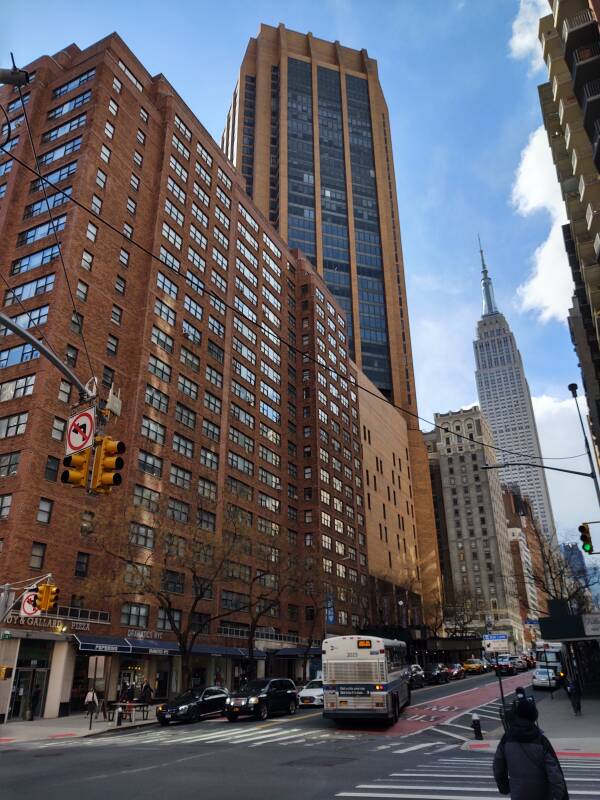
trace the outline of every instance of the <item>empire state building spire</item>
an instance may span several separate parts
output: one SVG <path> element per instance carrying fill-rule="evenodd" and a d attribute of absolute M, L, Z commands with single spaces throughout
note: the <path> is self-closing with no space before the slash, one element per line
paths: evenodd
<path fill-rule="evenodd" d="M 483 308 L 482 312 L 483 316 L 486 316 L 499 313 L 495 300 L 493 287 L 491 278 L 489 277 L 487 267 L 485 261 L 480 238 L 478 236 L 480 254 L 482 265 L 482 277 L 481 281 L 483 296 Z"/>

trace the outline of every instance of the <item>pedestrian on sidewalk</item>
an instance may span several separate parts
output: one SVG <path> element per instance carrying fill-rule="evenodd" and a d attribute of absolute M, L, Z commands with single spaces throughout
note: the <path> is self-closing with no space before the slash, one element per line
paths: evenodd
<path fill-rule="evenodd" d="M 97 716 L 98 710 L 98 698 L 94 689 L 90 687 L 90 689 L 86 695 L 85 700 L 86 716 L 94 714 Z"/>
<path fill-rule="evenodd" d="M 575 678 L 574 679 L 568 680 L 565 686 L 565 690 L 571 703 L 575 716 L 581 715 L 581 695 L 578 684 Z"/>
<path fill-rule="evenodd" d="M 527 699 L 521 699 L 516 706 L 516 712 L 508 732 L 504 734 L 498 746 L 493 763 L 493 773 L 500 795 L 510 795 L 511 800 L 568 800 L 569 796 L 561 766 L 551 744 L 536 724 L 538 714 L 536 706 Z"/>
<path fill-rule="evenodd" d="M 142 686 L 140 692 L 139 698 L 141 702 L 149 704 L 152 702 L 154 692 L 148 681 L 146 677 L 144 677 Z"/>

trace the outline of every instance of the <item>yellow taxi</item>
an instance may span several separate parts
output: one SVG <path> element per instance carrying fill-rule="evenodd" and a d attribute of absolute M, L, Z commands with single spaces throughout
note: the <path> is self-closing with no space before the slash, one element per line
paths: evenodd
<path fill-rule="evenodd" d="M 484 662 L 480 659 L 475 658 L 471 658 L 466 660 L 463 664 L 464 673 L 483 674 L 485 671 L 485 667 Z"/>

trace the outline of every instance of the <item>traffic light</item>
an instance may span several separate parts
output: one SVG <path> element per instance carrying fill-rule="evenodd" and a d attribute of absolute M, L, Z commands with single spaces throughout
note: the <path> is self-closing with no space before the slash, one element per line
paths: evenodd
<path fill-rule="evenodd" d="M 589 524 L 583 522 L 578 529 L 580 533 L 580 539 L 582 543 L 582 548 L 585 553 L 589 554 L 593 553 L 593 545 L 589 528 Z"/>
<path fill-rule="evenodd" d="M 58 600 L 59 592 L 59 588 L 53 584 L 49 584 L 45 587 L 47 588 L 45 606 L 44 610 L 49 611 L 54 610 L 57 604 Z"/>
<path fill-rule="evenodd" d="M 47 611 L 47 606 L 49 594 L 50 584 L 41 584 L 36 587 L 35 606 L 38 610 L 43 611 Z"/>
<path fill-rule="evenodd" d="M 85 488 L 87 484 L 89 466 L 92 450 L 92 448 L 87 449 L 63 458 L 63 467 L 66 467 L 61 474 L 61 483 L 68 484 L 77 487 Z"/>
<path fill-rule="evenodd" d="M 122 482 L 122 477 L 119 471 L 124 468 L 124 461 L 121 455 L 127 450 L 124 442 L 118 441 L 108 436 L 100 436 L 95 438 L 95 450 L 91 489 L 100 493 L 108 493 L 112 490 L 112 486 L 119 486 Z"/>

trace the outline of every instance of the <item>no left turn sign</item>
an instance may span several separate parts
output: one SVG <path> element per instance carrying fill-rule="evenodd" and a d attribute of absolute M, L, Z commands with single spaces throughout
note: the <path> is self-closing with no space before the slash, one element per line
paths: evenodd
<path fill-rule="evenodd" d="M 20 615 L 21 617 L 30 618 L 40 616 L 41 611 L 35 607 L 36 590 L 34 586 L 33 588 L 28 589 L 24 595 L 21 604 Z"/>
<path fill-rule="evenodd" d="M 69 418 L 67 427 L 66 448 L 65 446 L 66 455 L 70 455 L 86 449 L 93 445 L 95 429 L 95 409 L 92 407 L 78 412 Z"/>

